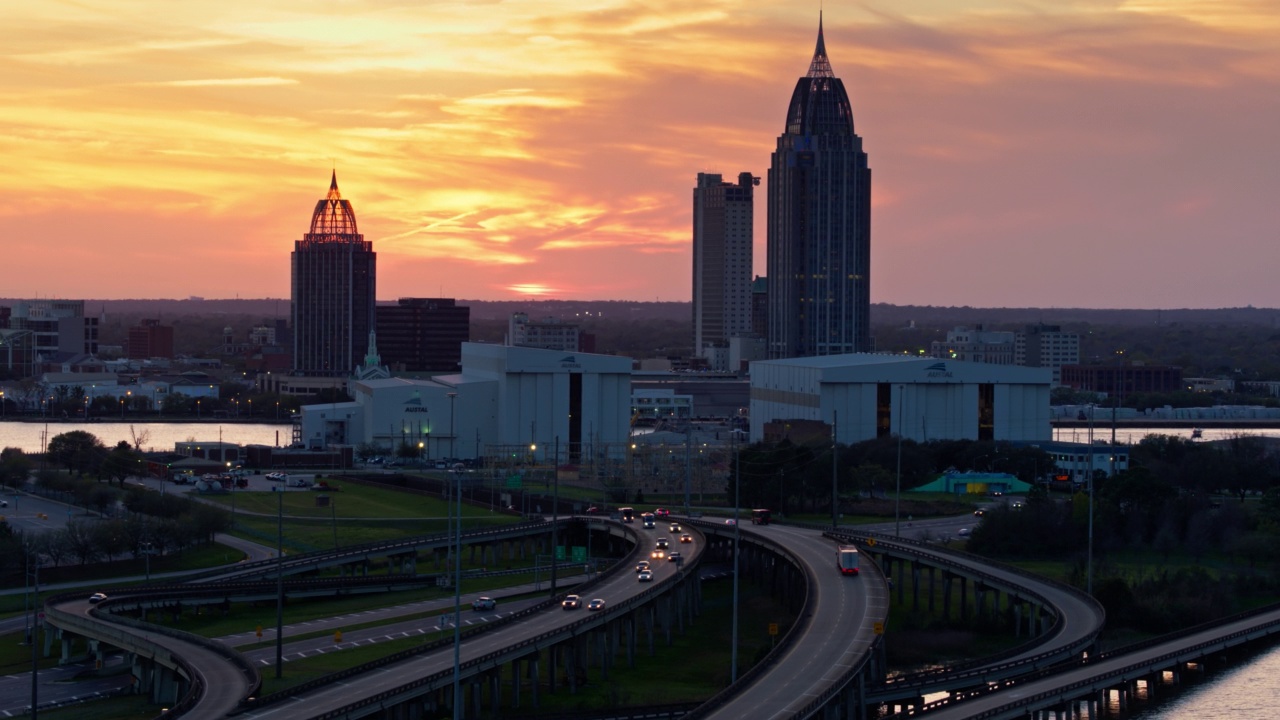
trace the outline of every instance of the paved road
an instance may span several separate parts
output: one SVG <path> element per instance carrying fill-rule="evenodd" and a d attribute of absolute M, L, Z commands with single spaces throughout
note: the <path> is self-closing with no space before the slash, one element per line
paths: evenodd
<path fill-rule="evenodd" d="M 77 680 L 76 676 L 88 670 L 88 664 L 79 663 L 40 670 L 37 700 L 41 707 L 54 703 L 62 703 L 108 694 L 130 685 L 130 676 L 125 672 L 107 677 L 88 678 Z M 13 717 L 27 714 L 30 706 L 30 672 L 0 676 L 0 717 Z M 111 671 L 113 665 L 122 665 L 122 657 L 116 656 L 106 661 L 106 670 Z"/>
<path fill-rule="evenodd" d="M 877 572 L 866 571 L 857 577 L 842 576 L 836 569 L 835 544 L 817 531 L 771 524 L 742 530 L 773 539 L 796 554 L 812 578 L 813 605 L 809 629 L 783 655 L 771 669 L 710 716 L 717 718 L 779 718 L 792 716 L 833 685 L 863 658 L 875 636 L 874 623 L 883 621 L 888 611 L 888 594 L 884 581 Z"/>
<path fill-rule="evenodd" d="M 248 718 L 279 718 L 291 720 L 302 717 L 314 717 L 344 706 L 362 698 L 401 687 L 413 681 L 451 669 L 453 665 L 452 651 L 433 653 L 408 660 L 307 694 L 304 699 L 291 703 L 282 703 L 242 714 Z M 582 618 L 586 610 L 570 611 L 552 608 L 521 622 L 505 626 L 467 640 L 461 647 L 461 662 L 465 663 L 472 659 L 503 650 L 527 639 L 572 623 Z M 588 597 L 598 597 L 613 605 L 648 588 L 647 584 L 638 583 L 635 573 L 625 569 L 592 588 Z M 647 552 L 653 539 L 668 534 L 663 530 L 640 530 L 641 542 L 634 557 L 639 560 L 642 551 Z M 678 572 L 674 563 L 655 562 L 654 583 L 660 582 Z M 703 544 L 700 540 L 691 545 L 681 545 L 687 558 L 701 552 Z"/>

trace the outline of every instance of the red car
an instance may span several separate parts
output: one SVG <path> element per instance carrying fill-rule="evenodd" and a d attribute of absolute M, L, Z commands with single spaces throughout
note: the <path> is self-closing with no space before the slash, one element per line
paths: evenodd
<path fill-rule="evenodd" d="M 664 518 L 670 516 L 670 511 L 664 508 L 657 508 L 654 512 L 655 517 Z"/>

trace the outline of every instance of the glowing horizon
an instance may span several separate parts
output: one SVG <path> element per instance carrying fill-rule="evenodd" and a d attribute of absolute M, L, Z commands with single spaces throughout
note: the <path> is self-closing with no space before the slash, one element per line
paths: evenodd
<path fill-rule="evenodd" d="M 698 172 L 757 174 L 755 275 L 764 275 L 766 171 L 792 88 L 809 67 L 819 12 L 779 0 L 675 2 L 532 0 L 432 3 L 268 0 L 243 8 L 204 0 L 86 3 L 53 0 L 11 8 L 0 76 L 0 149 L 6 159 L 0 215 L 9 231 L 3 296 L 108 299 L 147 297 L 289 297 L 289 255 L 334 171 L 378 257 L 378 300 L 437 295 L 476 300 L 690 300 L 690 197 Z M 875 1 L 825 7 L 825 41 L 835 73 L 847 86 L 872 169 L 872 301 L 909 305 L 1088 307 L 1280 307 L 1268 264 L 1280 215 L 1273 198 L 1280 159 L 1272 128 L 1280 124 L 1280 9 L 1260 0 Z"/>

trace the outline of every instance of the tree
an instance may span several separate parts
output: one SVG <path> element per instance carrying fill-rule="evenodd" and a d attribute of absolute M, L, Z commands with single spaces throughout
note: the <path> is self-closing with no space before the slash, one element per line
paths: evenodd
<path fill-rule="evenodd" d="M 115 479 L 123 489 L 125 479 L 142 474 L 144 466 L 144 460 L 141 454 L 131 446 L 130 442 L 121 440 L 105 457 L 101 466 L 101 473 L 107 477 L 109 481 Z"/>
<path fill-rule="evenodd" d="M 56 435 L 50 440 L 47 450 L 48 456 L 68 470 L 80 475 L 96 470 L 106 453 L 106 448 L 97 437 L 85 431 L 76 430 Z"/>
<path fill-rule="evenodd" d="M 7 447 L 0 451 L 0 485 L 8 485 L 16 488 L 25 483 L 32 468 L 31 460 L 18 448 Z"/>

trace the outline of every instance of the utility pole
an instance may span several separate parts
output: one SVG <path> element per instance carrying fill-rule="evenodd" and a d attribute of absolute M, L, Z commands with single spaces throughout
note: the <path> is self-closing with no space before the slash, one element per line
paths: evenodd
<path fill-rule="evenodd" d="M 838 444 L 837 436 L 838 420 L 838 412 L 833 410 L 832 427 L 832 463 L 833 467 L 832 480 L 832 500 L 831 523 L 833 529 L 838 527 Z"/>
<path fill-rule="evenodd" d="M 282 639 L 283 617 L 283 504 L 284 487 L 278 487 L 278 534 L 277 557 L 277 604 L 275 677 L 278 679 L 282 677 L 283 655 L 283 643 Z"/>

